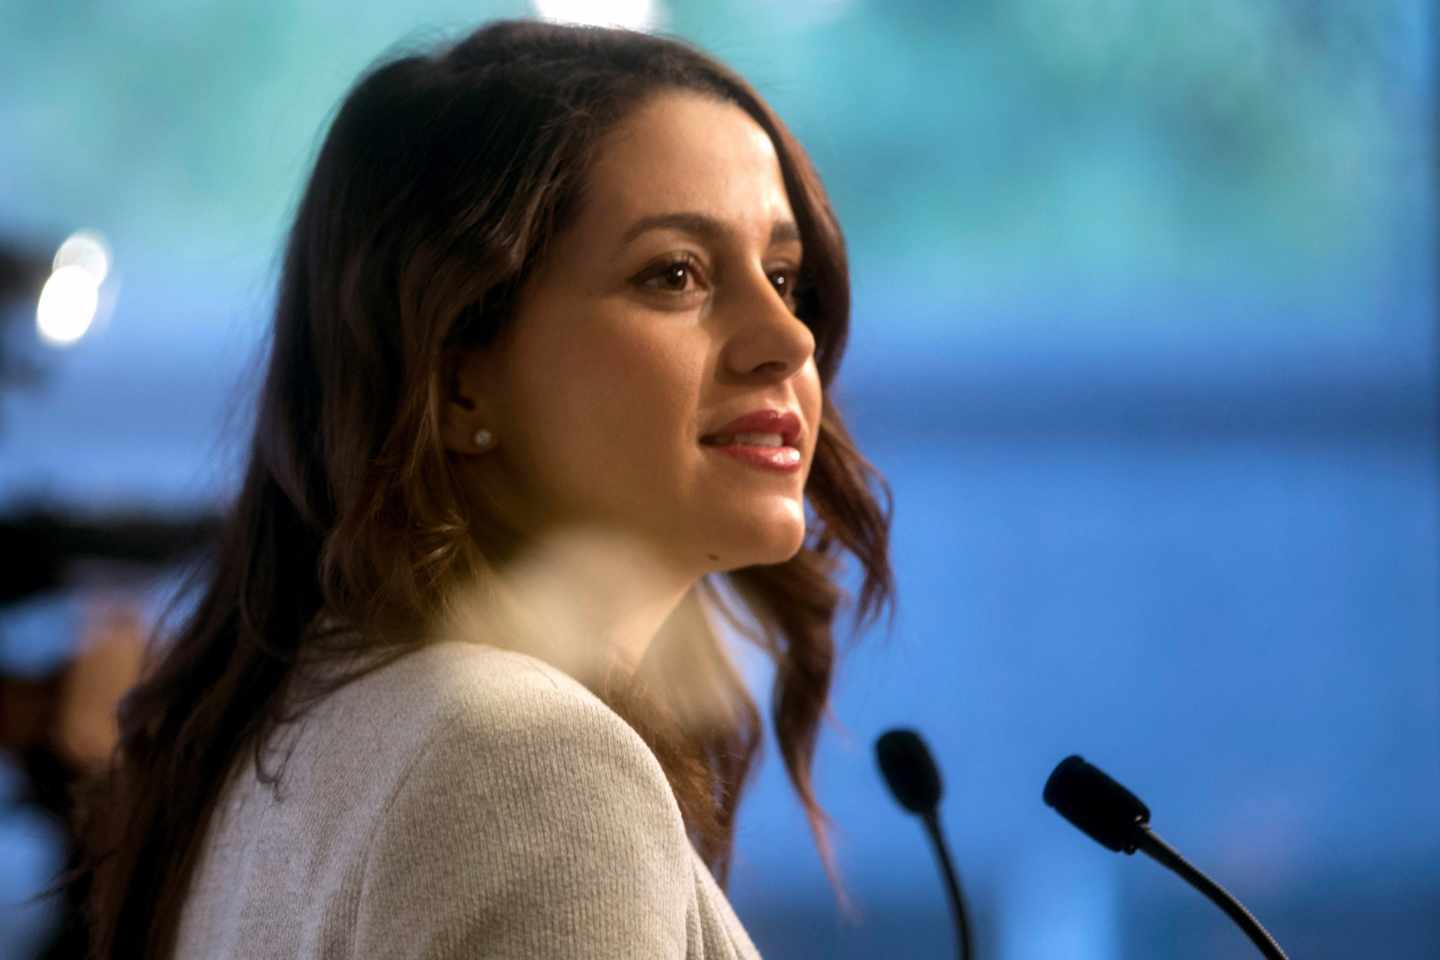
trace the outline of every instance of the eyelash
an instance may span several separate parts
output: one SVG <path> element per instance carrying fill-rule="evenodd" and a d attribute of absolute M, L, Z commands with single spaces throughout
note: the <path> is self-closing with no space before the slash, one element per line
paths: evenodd
<path fill-rule="evenodd" d="M 669 290 L 649 285 L 649 280 L 667 275 L 671 271 L 678 267 L 684 268 L 691 274 L 702 273 L 698 259 L 693 254 L 680 254 L 672 257 L 643 274 L 639 279 L 642 287 L 664 293 L 682 295 L 689 291 L 679 290 Z M 787 291 L 779 291 L 794 313 L 799 309 L 800 297 L 806 290 L 800 270 L 787 269 L 771 273 L 784 273 L 789 279 Z"/>

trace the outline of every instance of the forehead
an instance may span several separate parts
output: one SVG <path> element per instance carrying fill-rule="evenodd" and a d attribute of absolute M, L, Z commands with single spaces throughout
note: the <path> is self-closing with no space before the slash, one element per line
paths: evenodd
<path fill-rule="evenodd" d="M 602 138 L 589 175 L 586 207 L 580 218 L 582 227 L 608 230 L 618 236 L 628 224 L 641 216 L 683 210 L 707 213 L 750 235 L 766 238 L 775 220 L 793 220 L 776 152 L 768 134 L 738 105 L 709 96 L 687 92 L 668 92 L 649 98 Z"/>

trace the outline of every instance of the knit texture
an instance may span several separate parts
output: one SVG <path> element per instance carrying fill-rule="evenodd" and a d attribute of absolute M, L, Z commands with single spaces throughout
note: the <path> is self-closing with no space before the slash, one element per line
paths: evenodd
<path fill-rule="evenodd" d="M 634 730 L 581 683 L 540 658 L 477 644 L 448 642 L 422 648 L 332 693 L 277 739 L 267 770 L 285 760 L 278 798 L 256 778 L 253 762 L 240 765 L 221 791 L 182 914 L 176 953 L 179 958 L 314 958 L 638 960 L 759 960 L 758 952 L 713 877 L 690 843 L 673 793 L 654 754 Z"/>

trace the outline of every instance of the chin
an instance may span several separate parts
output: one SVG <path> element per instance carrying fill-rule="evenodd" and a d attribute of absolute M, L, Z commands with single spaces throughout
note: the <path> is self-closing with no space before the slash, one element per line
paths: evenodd
<path fill-rule="evenodd" d="M 803 548 L 805 531 L 803 523 L 775 524 L 763 529 L 749 529 L 752 536 L 742 539 L 736 538 L 733 534 L 722 541 L 713 541 L 717 547 L 706 552 L 713 557 L 718 557 L 717 568 L 723 570 L 732 570 L 752 566 L 771 565 L 785 562 L 793 558 Z"/>

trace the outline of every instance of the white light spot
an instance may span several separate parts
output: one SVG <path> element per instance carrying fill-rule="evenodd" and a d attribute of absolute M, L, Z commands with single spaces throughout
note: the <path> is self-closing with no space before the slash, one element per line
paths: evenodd
<path fill-rule="evenodd" d="M 97 285 L 103 283 L 109 273 L 111 261 L 109 249 L 102 235 L 97 232 L 89 230 L 82 230 L 74 233 L 61 244 L 55 255 L 52 268 L 57 271 L 66 266 L 78 266 L 86 270 L 93 278 Z"/>
<path fill-rule="evenodd" d="M 99 284 L 87 269 L 78 265 L 72 264 L 55 269 L 44 286 L 38 301 L 36 319 L 39 335 L 53 346 L 68 346 L 80 340 L 90 328 L 95 316 L 98 303 Z"/>
<path fill-rule="evenodd" d="M 659 0 L 532 0 L 537 15 L 543 19 L 558 22 L 588 25 L 619 27 L 642 31 L 654 29 L 660 25 L 663 15 Z"/>

